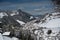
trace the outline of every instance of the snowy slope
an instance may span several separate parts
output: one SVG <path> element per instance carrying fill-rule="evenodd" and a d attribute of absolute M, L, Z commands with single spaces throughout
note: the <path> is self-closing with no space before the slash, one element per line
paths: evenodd
<path fill-rule="evenodd" d="M 46 23 L 41 24 L 40 26 L 43 27 L 53 28 L 54 27 L 60 27 L 60 18 L 55 18 L 57 19 L 53 19 Z"/>
<path fill-rule="evenodd" d="M 42 19 L 40 23 L 39 22 L 38 26 L 43 27 L 51 28 L 60 27 L 60 13 L 52 13 L 51 17 L 50 15 L 49 15 Z M 43 23 L 43 21 L 44 21 L 44 22 Z"/>
<path fill-rule="evenodd" d="M 11 16 L 18 15 L 19 15 L 19 12 L 15 11 L 12 11 L 11 15 L 10 13 Z"/>
<path fill-rule="evenodd" d="M 19 40 L 19 39 L 15 37 L 9 38 L 11 37 L 3 36 L 0 32 L 0 40 Z"/>
<path fill-rule="evenodd" d="M 26 23 L 25 22 L 17 20 L 16 21 L 22 25 Z"/>
<path fill-rule="evenodd" d="M 9 16 L 4 12 L 0 12 L 0 18 L 3 18 L 3 16 Z"/>
<path fill-rule="evenodd" d="M 31 16 L 30 15 L 30 19 L 33 19 L 35 17 Z"/>

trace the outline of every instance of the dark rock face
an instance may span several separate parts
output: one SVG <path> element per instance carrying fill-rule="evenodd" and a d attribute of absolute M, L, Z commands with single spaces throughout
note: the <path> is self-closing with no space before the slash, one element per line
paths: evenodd
<path fill-rule="evenodd" d="M 52 30 L 48 30 L 47 34 L 51 34 L 52 32 Z"/>
<path fill-rule="evenodd" d="M 60 0 L 51 0 L 54 2 L 58 5 L 60 5 Z"/>
<path fill-rule="evenodd" d="M 14 16 L 13 15 L 14 19 L 22 20 L 21 21 L 25 22 L 29 22 L 30 21 L 30 17 L 31 15 L 27 13 L 22 11 L 20 9 L 16 11 L 20 13 L 19 14 Z"/>
<path fill-rule="evenodd" d="M 54 11 L 55 9 L 55 12 L 60 12 L 60 0 L 52 0 L 53 3 L 55 7 Z"/>

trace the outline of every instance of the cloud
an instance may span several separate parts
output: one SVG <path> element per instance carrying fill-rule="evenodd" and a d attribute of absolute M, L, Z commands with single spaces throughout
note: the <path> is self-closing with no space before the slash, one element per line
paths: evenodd
<path fill-rule="evenodd" d="M 30 2 L 34 2 L 45 1 L 43 0 L 0 0 L 0 2 L 6 2 L 17 3 L 25 3 L 28 2 L 26 3 Z"/>
<path fill-rule="evenodd" d="M 0 6 L 0 9 L 12 9 L 10 10 L 22 9 L 24 11 L 34 15 L 43 14 L 47 12 L 49 12 L 53 11 L 50 9 L 52 6 L 49 0 L 49 2 L 43 1 L 45 2 L 37 2 L 25 3 L 16 3 L 12 4 L 14 3 L 9 3 L 9 2 L 4 5 L 4 4 Z M 51 10 L 52 11 L 50 11 L 50 10 Z"/>
<path fill-rule="evenodd" d="M 42 9 L 34 9 L 35 12 L 42 12 Z"/>

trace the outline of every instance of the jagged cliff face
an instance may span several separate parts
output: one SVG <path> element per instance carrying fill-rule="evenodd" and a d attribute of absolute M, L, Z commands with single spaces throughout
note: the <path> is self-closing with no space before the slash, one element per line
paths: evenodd
<path fill-rule="evenodd" d="M 32 20 L 32 19 L 29 18 L 33 15 L 27 14 L 29 13 L 23 12 L 23 11 L 19 9 L 20 10 L 12 11 L 0 11 L 0 21 L 4 24 L 13 24 L 18 26 L 19 25 L 25 24 L 26 23 Z"/>
<path fill-rule="evenodd" d="M 52 3 L 53 1 L 56 5 L 60 5 L 60 0 L 52 0 Z"/>
<path fill-rule="evenodd" d="M 58 12 L 60 12 L 60 0 L 52 0 L 53 3 L 55 7 L 55 11 Z"/>

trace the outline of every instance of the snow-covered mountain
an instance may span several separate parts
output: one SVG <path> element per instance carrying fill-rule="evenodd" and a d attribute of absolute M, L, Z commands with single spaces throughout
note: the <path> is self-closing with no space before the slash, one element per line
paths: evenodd
<path fill-rule="evenodd" d="M 0 18 L 3 18 L 3 16 L 9 16 L 4 12 L 0 12 Z"/>
<path fill-rule="evenodd" d="M 10 23 L 17 25 L 22 25 L 23 21 L 24 23 L 24 24 L 34 19 L 33 15 L 27 13 L 19 9 L 18 10 L 12 11 L 0 11 L 0 21 L 2 21 L 4 25 L 5 24 L 12 24 Z M 18 19 L 19 21 L 20 22 L 17 21 Z M 33 18 L 32 19 L 32 17 L 33 17 Z"/>
<path fill-rule="evenodd" d="M 60 27 L 59 23 L 60 23 L 59 19 L 60 21 L 60 13 L 59 12 L 55 12 L 57 13 L 48 14 L 47 13 L 43 19 L 39 19 L 39 18 L 30 22 L 26 23 L 29 25 L 30 24 L 37 26 L 41 27 L 45 27 L 50 28 Z M 32 23 L 33 23 L 34 24 L 32 24 Z M 29 23 L 29 24 L 28 24 L 28 23 Z"/>
<path fill-rule="evenodd" d="M 47 14 L 45 16 L 43 19 L 40 19 L 38 18 L 38 19 L 31 21 L 25 24 L 25 27 L 23 27 L 23 30 L 30 30 L 31 33 L 35 35 L 38 35 L 36 37 L 37 40 L 59 40 L 60 38 L 58 38 L 60 34 L 59 32 L 60 32 L 60 12 L 55 12 L 55 13 Z M 42 38 L 42 39 L 39 39 Z M 52 38 L 52 37 L 54 37 Z M 35 37 L 34 38 L 35 38 Z M 57 38 L 56 37 L 57 37 Z M 50 38 L 50 39 L 49 39 Z M 56 38 L 56 39 L 55 39 Z"/>
<path fill-rule="evenodd" d="M 60 27 L 60 23 L 59 25 L 60 21 L 59 22 L 60 18 L 60 13 L 58 11 L 57 13 L 47 14 L 46 17 L 44 17 L 38 25 L 41 27 L 45 27 L 50 28 Z"/>
<path fill-rule="evenodd" d="M 4 11 L 0 12 L 1 13 L 0 16 L 0 21 L 4 24 L 11 24 L 11 23 L 15 25 L 16 25 L 15 30 L 14 27 L 10 26 L 14 29 L 14 33 L 12 32 L 11 31 L 12 35 L 14 35 L 14 36 L 19 38 L 20 36 L 19 37 L 21 31 L 23 36 L 23 33 L 25 37 L 28 33 L 34 40 L 56 40 L 54 39 L 59 40 L 60 40 L 60 12 L 56 12 L 49 14 L 42 15 L 34 16 L 22 11 L 23 10 L 18 9 L 20 10 L 14 11 L 6 11 L 2 12 Z M 6 27 L 6 29 L 9 29 L 9 27 Z M 23 24 L 23 28 L 22 26 Z M 3 27 L 5 27 L 4 25 Z M 35 18 L 36 18 L 36 19 L 35 20 Z M 18 27 L 19 26 L 21 27 Z M 4 30 L 5 30 L 5 29 L 4 28 Z M 23 31 L 22 32 L 22 30 L 23 30 Z M 26 33 L 27 33 L 27 34 L 26 35 Z"/>

